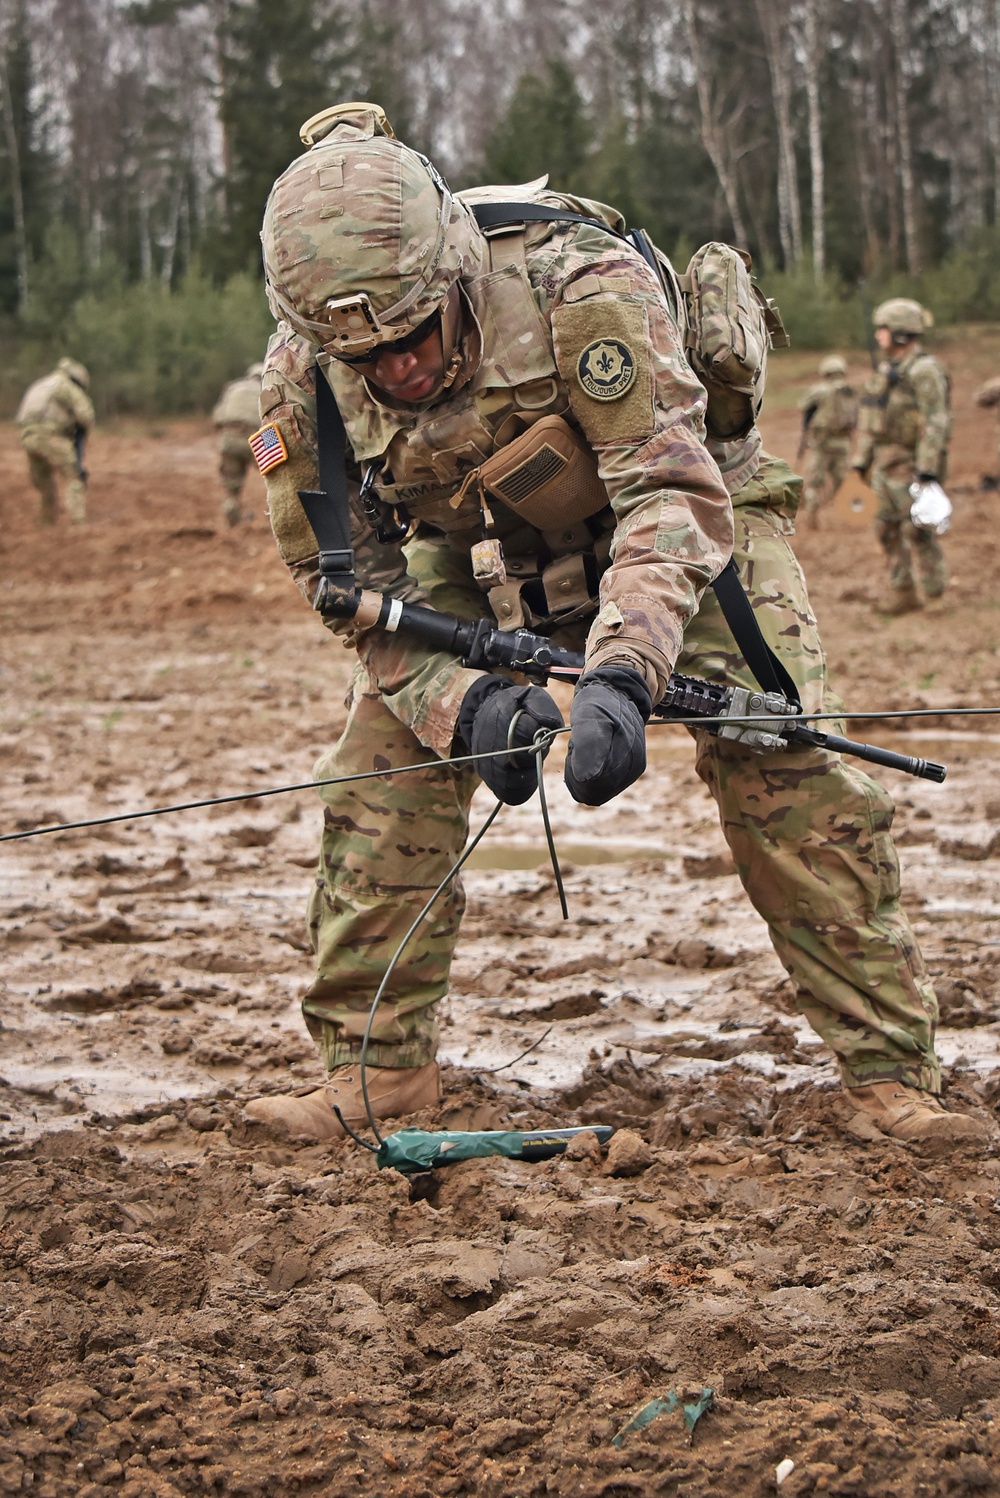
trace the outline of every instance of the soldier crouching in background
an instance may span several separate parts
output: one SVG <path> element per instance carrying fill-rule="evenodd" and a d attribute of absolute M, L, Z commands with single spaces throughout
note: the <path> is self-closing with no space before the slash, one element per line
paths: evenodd
<path fill-rule="evenodd" d="M 974 393 L 973 398 L 975 404 L 981 408 L 995 408 L 1000 418 L 1000 376 L 994 376 L 978 387 Z M 983 475 L 980 486 L 983 490 L 994 491 L 1000 488 L 1000 461 L 995 472 Z"/>
<path fill-rule="evenodd" d="M 227 492 L 223 507 L 223 513 L 229 525 L 234 526 L 245 518 L 240 501 L 247 470 L 253 456 L 247 442 L 259 425 L 258 410 L 263 366 L 260 362 L 249 365 L 243 377 L 225 386 L 212 413 L 212 419 L 219 432 L 220 475 Z"/>
<path fill-rule="evenodd" d="M 78 361 L 63 357 L 53 372 L 30 385 L 21 402 L 16 419 L 28 462 L 31 481 L 41 496 L 39 525 L 54 525 L 57 516 L 60 475 L 65 485 L 65 509 L 71 521 L 78 524 L 86 521 L 86 472 L 83 461 L 85 440 L 94 422 L 94 408 L 87 392 L 90 383 L 88 370 Z"/>

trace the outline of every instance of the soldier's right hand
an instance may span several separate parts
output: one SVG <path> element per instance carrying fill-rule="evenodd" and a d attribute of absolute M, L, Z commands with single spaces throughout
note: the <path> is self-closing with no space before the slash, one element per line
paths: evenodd
<path fill-rule="evenodd" d="M 571 710 L 571 737 L 566 759 L 565 782 L 574 800 L 585 805 L 603 805 L 638 779 L 646 769 L 645 726 L 651 713 L 652 699 L 648 686 L 639 672 L 625 664 L 610 663 L 584 674 L 578 682 Z"/>
<path fill-rule="evenodd" d="M 489 789 L 505 804 L 520 805 L 527 801 L 538 786 L 536 753 L 494 753 L 515 746 L 530 746 L 538 729 L 555 729 L 563 726 L 563 719 L 557 704 L 543 688 L 530 685 L 516 685 L 502 678 L 486 674 L 477 679 L 464 695 L 458 718 L 458 732 L 473 755 L 495 755 L 477 761 L 475 768 Z"/>

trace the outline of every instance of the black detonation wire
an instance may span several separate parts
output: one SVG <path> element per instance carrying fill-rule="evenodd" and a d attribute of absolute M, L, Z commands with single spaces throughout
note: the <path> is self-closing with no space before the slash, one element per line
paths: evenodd
<path fill-rule="evenodd" d="M 243 801 L 252 800 L 289 793 L 444 767 L 472 764 L 479 760 L 506 755 L 510 751 L 503 749 L 365 772 L 237 793 L 137 811 L 127 812 L 67 823 L 61 823 L 0 835 L 0 842 L 28 839 L 48 834 L 76 830 Z M 558 729 L 544 731 L 552 736 L 569 731 L 568 726 Z"/>
<path fill-rule="evenodd" d="M 377 778 L 382 778 L 434 768 L 469 764 L 508 753 L 506 749 L 440 760 L 254 790 L 142 810 L 0 834 L 0 843 L 169 814 Z M 906 709 L 887 711 L 837 711 L 790 714 L 771 725 L 780 734 L 779 721 L 790 725 L 819 721 L 872 720 L 953 716 L 999 716 L 1000 707 L 986 708 L 949 707 L 938 709 Z M 682 726 L 692 728 L 722 726 L 726 724 L 760 724 L 768 719 L 758 712 L 739 716 L 651 718 L 647 726 Z M 549 741 L 570 730 L 569 724 L 559 728 L 544 731 Z"/>
<path fill-rule="evenodd" d="M 397 964 L 412 937 L 441 894 L 456 876 L 498 816 L 504 803 L 498 800 L 477 834 L 470 842 L 423 906 L 399 944 L 383 976 L 371 1005 L 362 1041 L 360 1064 L 362 1093 L 369 1124 L 379 1145 L 383 1143 L 372 1109 L 367 1086 L 367 1054 L 376 1011 Z M 340 1109 L 334 1105 L 333 1110 L 341 1124 L 357 1142 L 373 1148 L 348 1128 Z M 506 754 L 508 750 L 499 751 Z"/>
<path fill-rule="evenodd" d="M 499 815 L 504 803 L 499 800 L 472 841 L 468 844 L 421 909 L 394 952 L 370 1006 L 361 1046 L 360 1069 L 362 1093 L 369 1125 L 379 1145 L 383 1142 L 370 1101 L 367 1085 L 367 1056 L 376 1013 L 391 977 L 411 939 L 442 893 L 454 879 Z M 531 752 L 536 756 L 537 777 L 547 841 L 559 891 L 564 919 L 568 919 L 568 911 L 545 799 L 542 772 L 544 755 L 558 730 L 539 729 L 534 736 Z M 339 1107 L 334 1106 L 333 1110 L 344 1129 L 356 1142 L 373 1151 L 377 1149 L 359 1136 L 346 1122 Z M 519 1055 L 493 1071 L 502 1070 L 517 1063 L 544 1041 L 550 1032 L 550 1028 Z M 513 755 L 515 730 L 524 710 L 520 709 L 513 717 L 508 732 L 507 747 L 499 753 Z"/>

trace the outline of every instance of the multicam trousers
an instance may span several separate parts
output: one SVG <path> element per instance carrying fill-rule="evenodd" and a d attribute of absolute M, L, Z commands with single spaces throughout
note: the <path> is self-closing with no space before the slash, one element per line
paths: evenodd
<path fill-rule="evenodd" d="M 31 482 L 40 494 L 39 524 L 50 525 L 55 524 L 58 508 L 60 474 L 65 484 L 65 507 L 70 520 L 76 524 L 86 521 L 86 487 L 79 476 L 76 451 L 72 440 L 50 426 L 24 426 L 21 431 L 21 440 L 28 460 Z"/>
<path fill-rule="evenodd" d="M 247 440 L 252 431 L 241 426 L 227 426 L 220 429 L 218 450 L 220 459 L 219 472 L 228 496 L 223 504 L 223 514 L 232 525 L 242 518 L 240 499 L 247 471 L 252 459 L 252 454 Z"/>
<path fill-rule="evenodd" d="M 889 563 L 891 588 L 897 591 L 914 589 L 916 582 L 912 560 L 916 557 L 926 596 L 933 598 L 942 596 L 947 583 L 947 569 L 940 541 L 935 533 L 911 522 L 909 513 L 912 501 L 908 491 L 913 475 L 913 454 L 906 449 L 894 446 L 877 448 L 871 474 L 871 485 L 880 499 L 876 520 L 876 535 Z"/>
<path fill-rule="evenodd" d="M 795 987 L 799 1008 L 837 1057 L 847 1086 L 891 1078 L 937 1091 L 940 1076 L 933 1046 L 938 1006 L 919 949 L 900 901 L 899 867 L 890 832 L 894 806 L 888 794 L 862 771 L 821 750 L 761 755 L 698 732 L 697 769 L 719 805 L 722 826 L 748 896 L 768 925 L 772 942 Z M 357 1059 L 370 1005 L 387 965 L 420 908 L 457 859 L 466 840 L 469 804 L 478 780 L 466 767 L 450 767 L 420 745 L 358 672 L 352 689 L 347 726 L 337 746 L 317 764 L 317 777 L 420 762 L 428 768 L 408 775 L 327 788 L 321 860 L 308 914 L 318 967 L 302 1008 L 328 1068 Z M 828 704 L 825 661 L 802 575 L 774 511 L 739 499 L 760 494 L 753 483 L 737 497 L 735 555 L 763 632 L 796 681 L 807 710 Z M 376 1014 L 368 1057 L 377 1066 L 417 1066 L 433 1057 L 437 1044 L 436 1003 L 445 993 L 464 900 L 456 880 L 409 944 Z M 711 591 L 687 631 L 678 670 L 717 681 L 754 685 Z"/>
<path fill-rule="evenodd" d="M 805 467 L 803 496 L 806 512 L 811 515 L 815 514 L 837 489 L 847 473 L 850 455 L 850 439 L 846 437 L 825 437 L 809 445 Z"/>

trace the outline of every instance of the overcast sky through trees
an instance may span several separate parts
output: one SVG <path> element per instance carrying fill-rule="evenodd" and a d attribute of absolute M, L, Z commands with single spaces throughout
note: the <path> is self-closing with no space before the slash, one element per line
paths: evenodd
<path fill-rule="evenodd" d="M 867 274 L 897 270 L 918 274 L 995 224 L 1000 203 L 1000 0 L 404 0 L 113 0 L 0 0 L 0 310 L 30 314 L 37 290 L 64 306 L 107 275 L 176 286 L 193 265 L 218 281 L 258 263 L 257 228 L 269 183 L 298 149 L 297 127 L 310 113 L 342 98 L 373 98 L 384 104 L 399 133 L 434 156 L 458 187 L 479 180 L 523 180 L 549 170 L 554 186 L 604 198 L 647 227 L 668 252 L 717 236 L 748 245 L 765 267 L 813 267 L 850 283 Z"/>

